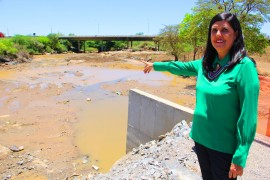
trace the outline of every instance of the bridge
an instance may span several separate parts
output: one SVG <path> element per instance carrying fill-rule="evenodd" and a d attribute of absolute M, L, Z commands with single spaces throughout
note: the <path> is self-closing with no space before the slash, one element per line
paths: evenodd
<path fill-rule="evenodd" d="M 126 41 L 127 43 L 127 47 L 129 47 L 129 43 L 132 48 L 133 44 L 133 41 L 154 41 L 155 45 L 155 49 L 158 49 L 159 51 L 159 44 L 157 40 L 155 38 L 158 36 L 153 36 L 135 35 L 132 35 L 128 36 L 61 36 L 57 38 L 62 39 L 77 41 L 78 43 L 78 50 L 81 42 L 83 42 L 85 45 L 85 41 L 89 40 L 100 41 Z M 85 48 L 84 51 L 85 53 Z"/>

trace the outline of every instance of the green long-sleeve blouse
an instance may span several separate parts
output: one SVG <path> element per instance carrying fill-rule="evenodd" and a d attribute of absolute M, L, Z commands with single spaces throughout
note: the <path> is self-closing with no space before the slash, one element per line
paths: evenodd
<path fill-rule="evenodd" d="M 257 123 L 259 86 L 258 74 L 255 65 L 250 58 L 246 57 L 231 70 L 226 70 L 212 81 L 205 77 L 203 72 L 202 59 L 188 62 L 180 62 L 176 61 L 166 62 L 156 62 L 152 65 L 155 71 L 168 71 L 176 75 L 197 76 L 196 89 L 196 106 L 194 112 L 193 121 L 190 136 L 194 141 L 211 149 L 226 153 L 233 154 L 232 162 L 237 165 L 245 167 L 249 150 L 255 136 Z M 219 62 L 222 67 L 229 61 L 229 54 L 224 59 L 220 60 L 216 58 L 215 62 Z"/>

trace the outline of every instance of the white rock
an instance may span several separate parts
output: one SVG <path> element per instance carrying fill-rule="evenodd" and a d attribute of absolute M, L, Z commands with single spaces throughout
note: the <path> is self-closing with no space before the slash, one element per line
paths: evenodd
<path fill-rule="evenodd" d="M 91 165 L 93 166 L 91 167 L 97 171 L 99 170 L 99 167 L 95 165 Z"/>

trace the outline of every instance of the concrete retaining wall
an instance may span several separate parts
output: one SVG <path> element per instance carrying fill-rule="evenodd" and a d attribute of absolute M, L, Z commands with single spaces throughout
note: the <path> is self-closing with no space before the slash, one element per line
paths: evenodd
<path fill-rule="evenodd" d="M 129 92 L 128 118 L 127 143 L 126 148 L 128 152 L 133 148 L 150 141 L 156 139 L 161 135 L 171 131 L 174 126 L 178 123 L 183 120 L 190 122 L 193 116 L 193 110 L 189 108 L 184 107 L 177 104 L 169 101 L 147 93 L 136 89 L 131 89 Z"/>

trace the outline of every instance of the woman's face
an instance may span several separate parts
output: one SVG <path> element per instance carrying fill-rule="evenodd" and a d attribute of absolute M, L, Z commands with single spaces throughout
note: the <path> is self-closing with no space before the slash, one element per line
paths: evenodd
<path fill-rule="evenodd" d="M 216 50 L 220 59 L 224 58 L 226 55 L 230 50 L 237 36 L 237 32 L 235 32 L 228 22 L 224 20 L 222 21 L 218 21 L 213 24 L 211 28 L 211 42 L 213 46 Z"/>

